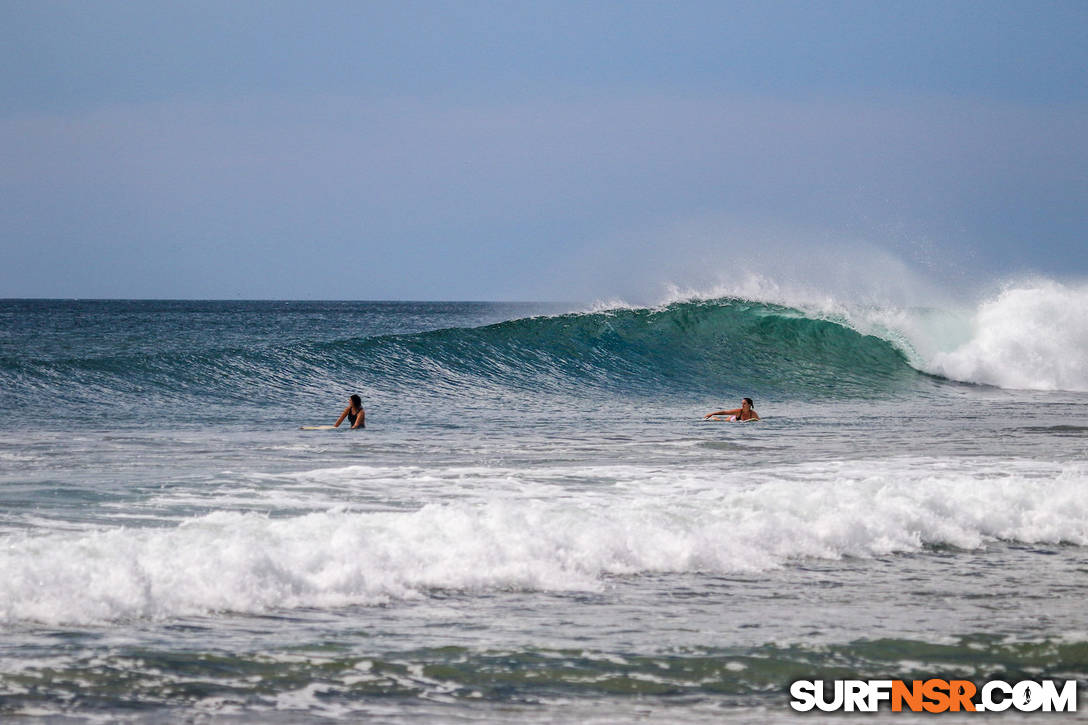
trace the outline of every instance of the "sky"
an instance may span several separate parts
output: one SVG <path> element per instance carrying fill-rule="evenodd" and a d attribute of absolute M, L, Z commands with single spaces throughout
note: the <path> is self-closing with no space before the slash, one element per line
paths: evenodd
<path fill-rule="evenodd" d="M 247 299 L 655 300 L 667 289 L 710 289 L 750 275 L 827 287 L 947 289 L 1025 275 L 1082 280 L 1088 270 L 1088 2 L 853 2 L 603 1 L 172 2 L 0 0 L 0 297 Z"/>

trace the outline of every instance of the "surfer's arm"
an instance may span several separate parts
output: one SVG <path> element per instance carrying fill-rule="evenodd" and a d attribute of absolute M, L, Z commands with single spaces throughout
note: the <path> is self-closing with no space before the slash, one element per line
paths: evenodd
<path fill-rule="evenodd" d="M 361 408 L 360 409 L 356 417 L 354 425 L 352 425 L 352 429 L 365 428 L 365 410 Z"/>
<path fill-rule="evenodd" d="M 720 415 L 736 415 L 740 414 L 741 410 L 739 409 L 735 409 L 726 411 L 726 410 L 714 412 L 707 414 L 704 419 Z"/>
<path fill-rule="evenodd" d="M 340 425 L 346 417 L 350 409 L 350 406 L 346 407 L 334 424 L 334 427 L 339 427 Z"/>

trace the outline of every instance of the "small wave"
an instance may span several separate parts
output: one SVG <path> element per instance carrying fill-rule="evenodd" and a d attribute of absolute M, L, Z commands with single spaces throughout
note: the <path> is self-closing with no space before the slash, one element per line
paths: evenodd
<path fill-rule="evenodd" d="M 173 529 L 115 529 L 93 532 L 8 536 L 0 544 L 0 621 L 80 622 L 173 617 L 219 611 L 258 612 L 287 607 L 337 607 L 422 597 L 435 590 L 491 591 L 498 590 L 563 591 L 599 589 L 606 576 L 636 576 L 651 572 L 732 573 L 765 571 L 801 560 L 885 556 L 937 546 L 975 549 L 995 540 L 1088 545 L 1088 508 L 1082 496 L 1088 473 L 1083 465 L 997 464 L 973 466 L 924 459 L 818 463 L 747 472 L 743 488 L 706 472 L 676 480 L 647 469 L 633 491 L 618 487 L 576 499 L 513 498 L 431 504 L 414 511 L 368 512 L 329 511 L 282 518 L 240 512 L 219 512 L 195 518 Z"/>

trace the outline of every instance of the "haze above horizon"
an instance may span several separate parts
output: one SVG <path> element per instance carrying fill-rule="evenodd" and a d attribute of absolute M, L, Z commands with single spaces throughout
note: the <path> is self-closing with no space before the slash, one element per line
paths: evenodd
<path fill-rule="evenodd" d="M 262 2 L 157 4 L 0 2 L 0 63 L 0 298 L 596 300 L 657 301 L 670 288 L 709 290 L 753 276 L 812 287 L 952 289 L 1032 274 L 1063 280 L 1088 278 L 1088 39 L 1088 5 L 1081 2 L 848 2 L 330 3 Z"/>

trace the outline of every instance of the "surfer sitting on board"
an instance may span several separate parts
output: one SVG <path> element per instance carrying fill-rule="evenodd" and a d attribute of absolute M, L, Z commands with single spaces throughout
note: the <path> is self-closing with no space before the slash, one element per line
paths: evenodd
<path fill-rule="evenodd" d="M 742 404 L 741 408 L 732 410 L 725 410 L 709 413 L 703 419 L 708 419 L 715 416 L 730 416 L 730 420 L 737 421 L 760 420 L 759 416 L 753 407 L 753 403 L 752 399 L 747 397 L 742 400 Z"/>
<path fill-rule="evenodd" d="M 339 427 L 346 417 L 352 429 L 365 428 L 365 411 L 362 406 L 359 394 L 352 394 L 350 398 L 349 406 L 345 408 L 336 421 L 333 427 Z"/>

